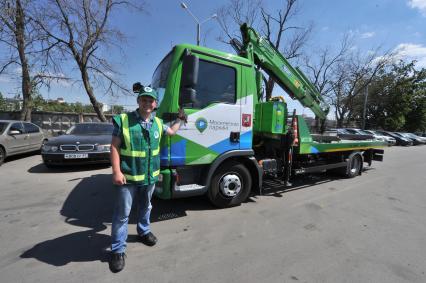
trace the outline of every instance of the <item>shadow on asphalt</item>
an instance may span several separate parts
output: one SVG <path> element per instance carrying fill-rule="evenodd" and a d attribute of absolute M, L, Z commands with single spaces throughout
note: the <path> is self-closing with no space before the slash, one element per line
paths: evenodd
<path fill-rule="evenodd" d="M 95 164 L 87 165 L 89 164 L 76 165 L 72 165 L 56 166 L 51 168 L 47 168 L 44 164 L 43 162 L 32 167 L 27 171 L 30 173 L 45 173 L 49 174 L 73 172 L 79 172 L 96 170 L 103 169 L 110 167 L 110 164 Z"/>
<path fill-rule="evenodd" d="M 20 258 L 33 258 L 51 265 L 58 266 L 62 266 L 72 262 L 107 261 L 108 257 L 107 249 L 110 244 L 110 237 L 101 233 L 110 225 L 111 221 L 114 204 L 114 187 L 111 182 L 111 174 L 97 174 L 86 178 L 82 178 L 67 197 L 60 211 L 60 215 L 65 218 L 65 222 L 71 225 L 80 227 L 89 228 L 88 230 L 77 232 L 39 243 L 30 249 L 21 254 Z M 151 214 L 151 222 L 163 221 L 186 216 L 188 211 L 216 209 L 203 197 L 195 197 L 187 199 L 173 200 L 169 201 L 165 200 L 153 199 L 152 203 L 153 207 Z M 136 212 L 139 211 L 133 206 L 129 222 L 131 224 L 136 224 L 137 220 Z M 133 242 L 137 240 L 136 231 L 129 230 L 129 242 Z M 77 180 L 71 178 L 68 182 Z"/>
<path fill-rule="evenodd" d="M 32 152 L 19 154 L 6 157 L 6 160 L 5 158 L 4 163 L 6 163 L 11 162 L 16 160 L 33 156 L 40 155 L 40 151 L 38 150 L 39 151 L 34 151 Z"/>
<path fill-rule="evenodd" d="M 71 262 L 106 261 L 108 256 L 107 249 L 110 244 L 110 236 L 99 233 L 106 229 L 111 222 L 114 203 L 114 187 L 111 182 L 111 174 L 97 174 L 82 179 L 71 192 L 63 204 L 60 214 L 65 218 L 65 222 L 72 225 L 90 229 L 74 233 L 39 243 L 22 254 L 20 258 L 35 258 L 40 261 L 56 266 L 62 266 Z M 152 203 L 151 222 L 163 221 L 186 216 L 188 211 L 216 210 L 205 197 L 193 197 L 184 199 L 166 200 L 153 199 Z M 294 179 L 292 186 L 286 187 L 279 183 L 265 179 L 263 195 L 267 196 L 282 197 L 287 192 L 342 179 L 341 177 L 328 174 L 312 174 Z M 137 221 L 137 208 L 133 206 L 129 223 L 134 225 Z M 128 243 L 137 241 L 136 231 L 129 230 Z M 247 202 L 255 202 L 256 195 L 252 195 Z M 75 178 L 66 181 L 76 181 Z M 33 166 L 30 170 L 35 170 Z"/>

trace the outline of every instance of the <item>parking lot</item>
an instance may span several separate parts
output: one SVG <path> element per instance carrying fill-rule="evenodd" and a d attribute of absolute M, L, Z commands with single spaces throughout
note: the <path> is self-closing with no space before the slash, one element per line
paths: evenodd
<path fill-rule="evenodd" d="M 39 154 L 27 155 L 11 159 L 0 167 L 0 272 L 1 282 L 247 282 L 426 282 L 426 146 L 411 147 L 394 147 L 386 149 L 384 163 L 374 163 L 373 167 L 354 179 L 340 179 L 324 174 L 314 175 L 296 180 L 291 189 L 276 187 L 261 196 L 254 196 L 241 206 L 229 209 L 215 209 L 203 197 L 168 201 L 155 200 L 152 216 L 153 230 L 160 242 L 153 248 L 137 243 L 134 216 L 129 227 L 129 234 L 126 267 L 121 273 L 113 274 L 109 271 L 107 260 L 114 188 L 111 184 L 110 168 L 103 166 L 77 167 L 54 169 L 46 169 Z"/>

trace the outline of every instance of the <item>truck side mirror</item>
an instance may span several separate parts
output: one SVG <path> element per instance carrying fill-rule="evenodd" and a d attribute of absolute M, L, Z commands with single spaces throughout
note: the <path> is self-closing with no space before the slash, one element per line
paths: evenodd
<path fill-rule="evenodd" d="M 194 103 L 196 98 L 196 92 L 195 88 L 197 84 L 198 80 L 199 62 L 199 58 L 194 55 L 184 54 L 183 60 L 181 84 L 179 100 L 179 105 L 182 106 L 183 104 Z"/>
<path fill-rule="evenodd" d="M 141 83 L 140 82 L 136 82 L 135 84 L 134 82 L 132 89 L 134 93 L 139 93 L 142 89 L 143 87 Z"/>

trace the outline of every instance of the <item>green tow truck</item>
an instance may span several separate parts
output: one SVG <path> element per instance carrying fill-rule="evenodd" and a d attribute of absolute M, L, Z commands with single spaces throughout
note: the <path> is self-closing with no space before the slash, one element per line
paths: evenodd
<path fill-rule="evenodd" d="M 161 168 L 160 181 L 157 186 L 156 194 L 159 198 L 166 199 L 178 198 L 206 194 L 212 203 L 219 207 L 228 207 L 237 205 L 246 200 L 251 191 L 262 193 L 262 185 L 265 178 L 273 179 L 289 187 L 291 177 L 300 174 L 330 170 L 339 171 L 347 177 L 354 177 L 361 174 L 364 162 L 370 165 L 373 160 L 382 161 L 384 143 L 371 140 L 360 141 L 342 140 L 336 137 L 312 135 L 302 116 L 293 114 L 289 116 L 285 99 L 275 97 L 267 101 L 262 97 L 263 93 L 262 83 L 264 79 L 262 70 L 274 79 L 293 99 L 297 99 L 304 107 L 308 107 L 320 119 L 326 119 L 328 108 L 316 89 L 299 69 L 293 68 L 283 56 L 266 40 L 258 35 L 256 31 L 244 24 L 241 28 L 243 43 L 232 40 L 232 45 L 237 51 L 238 55 L 226 53 L 204 47 L 185 44 L 175 46 L 156 68 L 151 85 L 159 93 L 157 116 L 163 119 L 165 123 L 171 123 L 176 118 L 179 107 L 183 107 L 187 115 L 187 123 L 180 128 L 177 135 L 163 138 L 160 153 Z"/>

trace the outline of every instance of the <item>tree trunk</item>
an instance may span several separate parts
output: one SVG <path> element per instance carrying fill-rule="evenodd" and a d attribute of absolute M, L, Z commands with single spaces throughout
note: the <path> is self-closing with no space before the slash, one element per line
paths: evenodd
<path fill-rule="evenodd" d="M 32 88 L 29 67 L 25 52 L 25 19 L 24 12 L 20 0 L 16 0 L 16 12 L 15 16 L 16 20 L 16 29 L 15 36 L 17 44 L 21 65 L 22 71 L 22 84 L 23 106 L 20 115 L 20 120 L 31 121 L 31 98 Z"/>
<path fill-rule="evenodd" d="M 272 96 L 273 89 L 275 84 L 274 80 L 270 77 L 267 82 L 265 89 L 265 93 L 266 101 L 268 101 Z"/>
<path fill-rule="evenodd" d="M 80 69 L 84 86 L 87 93 L 89 97 L 91 103 L 98 117 L 102 122 L 106 122 L 107 120 L 103 113 L 102 108 L 102 104 L 97 101 L 95 96 L 93 92 L 93 89 L 90 84 L 89 77 L 87 71 L 84 67 L 85 66 L 80 65 Z"/>

